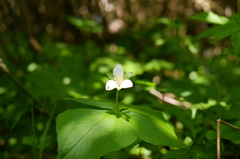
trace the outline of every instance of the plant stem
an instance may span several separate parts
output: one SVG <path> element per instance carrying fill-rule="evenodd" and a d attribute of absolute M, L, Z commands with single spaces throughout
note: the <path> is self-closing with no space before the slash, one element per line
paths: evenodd
<path fill-rule="evenodd" d="M 118 98 L 118 94 L 119 90 L 117 88 L 116 97 L 116 104 L 117 102 L 116 106 L 117 104 L 116 112 L 117 116 L 119 113 L 119 109 Z"/>
<path fill-rule="evenodd" d="M 42 137 L 42 141 L 40 143 L 39 153 L 39 157 L 37 158 L 42 159 L 43 158 L 42 155 L 43 157 L 43 152 L 46 140 L 47 140 L 47 134 L 49 130 L 51 124 L 52 118 L 54 114 L 56 106 L 54 105 L 53 109 L 50 114 L 50 116 L 46 124 Z"/>
<path fill-rule="evenodd" d="M 217 119 L 217 159 L 220 159 L 220 125 L 221 119 Z"/>
<path fill-rule="evenodd" d="M 116 107 L 117 105 L 116 110 L 116 114 L 118 117 L 119 113 L 119 107 L 118 98 L 118 94 L 119 90 L 117 88 L 116 97 Z M 114 159 L 117 159 L 117 155 L 115 150 L 114 153 Z"/>
<path fill-rule="evenodd" d="M 34 143 L 33 148 L 33 155 L 34 159 L 36 159 L 37 158 L 36 153 L 36 145 L 35 141 L 36 137 L 35 126 L 35 121 L 34 117 L 35 119 L 34 114 L 34 106 L 32 103 L 31 110 L 31 115 L 32 123 L 31 121 L 32 126 L 33 140 Z"/>
<path fill-rule="evenodd" d="M 118 94 L 119 90 L 117 90 L 116 97 L 116 102 L 118 105 Z"/>

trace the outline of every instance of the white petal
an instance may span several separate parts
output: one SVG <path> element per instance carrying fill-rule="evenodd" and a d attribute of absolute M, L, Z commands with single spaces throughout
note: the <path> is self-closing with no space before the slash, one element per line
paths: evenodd
<path fill-rule="evenodd" d="M 108 80 L 108 82 L 106 84 L 106 90 L 111 90 L 117 87 L 117 85 L 115 81 L 113 80 Z"/>
<path fill-rule="evenodd" d="M 124 71 L 121 65 L 119 64 L 115 66 L 113 70 L 113 75 L 118 78 L 119 77 L 123 78 L 124 72 Z"/>
<path fill-rule="evenodd" d="M 132 81 L 127 79 L 128 80 L 124 80 L 121 85 L 121 88 L 128 88 L 133 86 L 133 85 Z"/>

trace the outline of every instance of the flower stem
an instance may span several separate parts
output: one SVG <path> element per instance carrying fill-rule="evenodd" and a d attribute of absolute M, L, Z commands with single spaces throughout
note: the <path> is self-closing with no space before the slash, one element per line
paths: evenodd
<path fill-rule="evenodd" d="M 117 88 L 116 97 L 116 107 L 117 105 L 116 112 L 117 116 L 119 113 L 119 109 L 118 98 L 118 94 L 119 90 Z"/>

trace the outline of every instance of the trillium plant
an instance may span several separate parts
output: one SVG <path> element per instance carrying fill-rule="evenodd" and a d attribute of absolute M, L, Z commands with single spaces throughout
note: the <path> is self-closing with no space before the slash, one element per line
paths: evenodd
<path fill-rule="evenodd" d="M 116 98 L 116 103 L 118 103 L 118 93 L 120 89 L 125 88 L 129 88 L 133 86 L 133 84 L 131 80 L 128 79 L 134 74 L 132 72 L 128 72 L 124 74 L 124 71 L 121 65 L 119 64 L 115 66 L 113 70 L 113 74 L 111 73 L 107 73 L 108 77 L 112 80 L 108 80 L 106 84 L 106 90 L 112 90 L 116 88 L 117 89 Z M 116 114 L 119 114 L 119 111 L 118 106 L 117 104 Z"/>
<path fill-rule="evenodd" d="M 187 149 L 186 145 L 178 140 L 173 127 L 163 116 L 161 112 L 150 108 L 150 107 L 138 105 L 129 105 L 118 102 L 118 93 L 121 89 L 133 87 L 133 82 L 129 79 L 133 74 L 131 71 L 124 74 L 124 70 L 120 64 L 114 66 L 113 73 L 107 73 L 110 79 L 106 83 L 106 91 L 117 89 L 116 98 L 116 103 L 111 102 L 80 98 L 70 98 L 66 99 L 79 103 L 79 108 L 68 110 L 58 115 L 56 123 L 56 127 L 58 147 L 58 159 L 97 159 L 104 155 L 108 158 L 123 158 L 123 151 L 129 151 L 129 147 L 133 147 L 143 142 L 155 145 Z"/>

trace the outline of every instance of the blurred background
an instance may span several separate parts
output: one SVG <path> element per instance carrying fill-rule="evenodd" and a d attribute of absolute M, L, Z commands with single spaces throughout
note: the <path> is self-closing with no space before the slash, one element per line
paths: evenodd
<path fill-rule="evenodd" d="M 229 17 L 234 13 L 240 13 L 240 0 L 108 0 L 62 0 L 54 1 L 34 0 L 28 1 L 0 0 L 0 153 L 0 158 L 57 158 L 57 146 L 55 126 L 55 120 L 57 115 L 65 110 L 80 107 L 77 103 L 62 100 L 66 97 L 115 101 L 115 91 L 105 91 L 105 85 L 108 79 L 107 72 L 111 72 L 116 64 L 121 64 L 126 72 L 133 72 L 132 80 L 134 84 L 133 88 L 120 91 L 119 101 L 127 104 L 144 105 L 163 111 L 175 128 L 179 139 L 183 141 L 190 141 L 193 151 L 203 156 L 215 156 L 215 144 L 214 133 L 216 119 L 223 116 L 237 125 L 240 120 L 236 112 L 240 111 L 238 107 L 240 101 L 239 94 L 240 86 L 239 82 L 240 76 L 239 57 L 234 54 L 229 37 L 214 44 L 209 37 L 201 39 L 197 37 L 201 32 L 210 28 L 213 25 L 189 18 L 199 13 L 211 11 L 219 15 Z M 227 146 L 223 149 L 226 155 L 239 153 L 239 142 L 233 136 L 239 136 L 238 132 L 225 128 L 227 133 L 225 137 Z M 163 147 L 157 149 L 148 147 L 152 152 L 149 158 L 160 158 L 167 154 L 171 154 L 170 150 Z M 130 158 L 130 151 L 121 158 Z M 163 100 L 160 95 L 168 97 Z M 237 107 L 229 107 L 233 105 Z"/>

